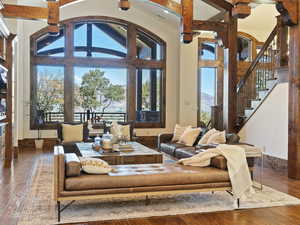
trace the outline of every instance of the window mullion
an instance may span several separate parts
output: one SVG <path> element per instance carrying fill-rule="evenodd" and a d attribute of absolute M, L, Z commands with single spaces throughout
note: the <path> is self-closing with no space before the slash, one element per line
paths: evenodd
<path fill-rule="evenodd" d="M 128 67 L 127 90 L 127 109 L 128 117 L 127 115 L 129 121 L 135 121 L 136 119 L 137 96 L 136 77 L 136 69 L 138 69 L 134 66 L 129 66 L 131 67 Z M 131 24 L 128 25 L 127 38 L 127 59 L 131 60 L 132 61 L 131 65 L 133 65 L 133 61 L 136 60 L 137 56 L 136 39 L 136 35 L 137 31 L 135 26 Z"/>

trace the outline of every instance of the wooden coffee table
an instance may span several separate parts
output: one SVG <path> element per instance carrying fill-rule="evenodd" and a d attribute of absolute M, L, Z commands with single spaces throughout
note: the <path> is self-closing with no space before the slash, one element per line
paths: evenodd
<path fill-rule="evenodd" d="M 88 157 L 99 158 L 106 161 L 107 162 L 111 165 L 115 165 L 136 164 L 149 164 L 162 163 L 163 161 L 163 157 L 162 153 L 160 153 L 139 143 L 135 142 L 129 142 L 132 146 L 134 150 L 132 151 L 122 151 L 115 153 L 103 152 L 101 149 L 99 152 L 92 149 L 92 143 L 85 143 L 81 142 L 83 143 L 76 143 L 76 145 L 82 156 L 83 157 Z"/>

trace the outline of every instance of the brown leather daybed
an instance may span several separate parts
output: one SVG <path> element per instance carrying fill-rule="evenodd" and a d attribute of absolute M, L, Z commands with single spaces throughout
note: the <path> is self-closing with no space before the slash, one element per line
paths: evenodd
<path fill-rule="evenodd" d="M 70 204 L 76 200 L 91 199 L 108 198 L 113 196 L 118 197 L 130 196 L 130 195 L 147 197 L 153 195 L 172 193 L 205 192 L 210 191 L 231 191 L 231 185 L 226 167 L 226 163 L 225 159 L 221 157 L 217 157 L 213 159 L 210 167 L 201 168 L 197 167 L 186 166 L 175 164 L 149 164 L 127 165 L 120 165 L 114 166 L 114 171 L 104 175 L 91 175 L 78 171 L 74 171 L 73 164 L 80 163 L 78 157 L 74 154 L 64 154 L 63 147 L 57 145 L 54 149 L 54 199 L 57 203 L 58 221 L 60 221 L 60 213 Z M 61 209 L 60 201 L 73 201 Z"/>

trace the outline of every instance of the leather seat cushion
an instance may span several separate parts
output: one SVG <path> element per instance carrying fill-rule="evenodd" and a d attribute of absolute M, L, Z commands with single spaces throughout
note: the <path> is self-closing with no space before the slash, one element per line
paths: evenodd
<path fill-rule="evenodd" d="M 118 188 L 126 188 L 159 186 L 174 185 L 196 184 L 224 182 L 229 182 L 229 176 L 227 171 L 211 167 L 204 167 L 206 168 L 186 166 L 175 164 L 137 164 L 135 165 L 121 165 L 113 166 L 114 171 L 106 175 L 90 175 L 84 174 L 78 177 L 70 177 L 65 179 L 65 189 L 68 191 L 73 190 L 75 191 L 80 190 L 84 190 Z"/>
<path fill-rule="evenodd" d="M 178 159 L 187 158 L 191 157 L 196 154 L 197 154 L 195 150 L 195 147 L 183 147 L 185 148 L 180 148 L 176 149 L 175 153 L 175 157 Z"/>
<path fill-rule="evenodd" d="M 185 147 L 185 145 L 180 143 L 175 143 L 169 142 L 171 143 L 161 143 L 160 148 L 161 151 L 168 154 L 172 156 L 175 156 L 175 150 L 178 148 Z"/>

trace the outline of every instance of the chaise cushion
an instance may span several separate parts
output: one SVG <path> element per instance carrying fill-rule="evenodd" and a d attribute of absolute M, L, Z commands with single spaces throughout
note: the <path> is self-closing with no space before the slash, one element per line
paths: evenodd
<path fill-rule="evenodd" d="M 211 167 L 202 168 L 198 167 L 185 166 L 176 164 L 145 164 L 141 165 L 121 165 L 113 166 L 114 170 L 106 175 L 90 175 L 84 174 L 78 177 L 70 177 L 65 180 L 65 189 L 68 191 L 92 190 L 99 189 L 122 188 L 147 187 L 153 187 L 171 185 L 181 185 L 225 182 L 229 182 L 229 177 L 227 171 Z"/>

